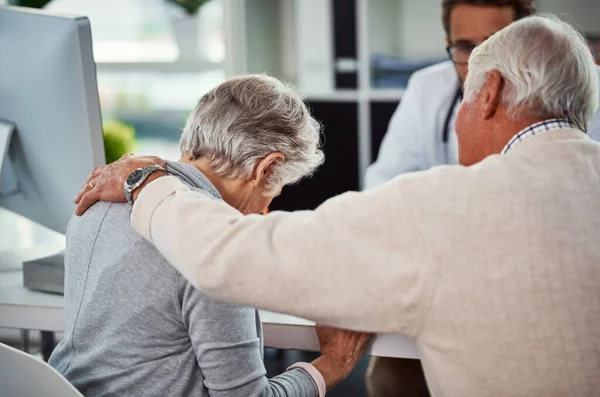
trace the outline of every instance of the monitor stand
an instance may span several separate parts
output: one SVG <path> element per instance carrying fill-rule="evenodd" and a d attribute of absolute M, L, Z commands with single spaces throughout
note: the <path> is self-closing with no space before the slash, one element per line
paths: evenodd
<path fill-rule="evenodd" d="M 54 293 L 64 295 L 64 276 L 65 272 L 64 263 L 64 251 L 54 255 L 33 260 L 23 262 L 23 278 L 24 286 L 30 290 Z"/>
<path fill-rule="evenodd" d="M 64 294 L 64 250 L 58 253 L 50 256 L 39 256 L 48 254 L 48 249 L 25 248 L 14 250 L 0 250 L 0 277 L 2 277 L 2 273 L 13 272 L 23 272 L 23 286 L 29 290 L 59 294 Z"/>
<path fill-rule="evenodd" d="M 23 260 L 21 256 L 17 252 L 10 250 L 0 250 L 0 273 L 8 272 L 21 271 L 22 269 Z"/>

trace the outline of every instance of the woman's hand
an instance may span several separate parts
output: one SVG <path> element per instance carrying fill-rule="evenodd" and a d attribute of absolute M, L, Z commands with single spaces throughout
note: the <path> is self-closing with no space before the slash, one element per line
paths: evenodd
<path fill-rule="evenodd" d="M 108 165 L 95 168 L 82 187 L 81 190 L 74 200 L 77 205 L 75 213 L 79 216 L 83 214 L 88 208 L 98 201 L 121 202 L 127 202 L 124 189 L 124 185 L 129 175 L 138 168 L 143 168 L 155 164 L 163 166 L 166 170 L 166 164 L 162 159 L 152 156 L 134 156 L 130 154 L 126 154 L 119 160 Z M 144 185 L 162 175 L 158 172 L 154 172 L 147 179 L 145 184 L 136 189 L 133 197 L 135 198 Z"/>
<path fill-rule="evenodd" d="M 323 375 L 328 391 L 348 376 L 357 364 L 363 355 L 373 334 L 367 333 L 344 330 L 332 327 L 316 325 L 316 329 L 320 344 L 321 356 L 312 363 L 319 371 Z"/>

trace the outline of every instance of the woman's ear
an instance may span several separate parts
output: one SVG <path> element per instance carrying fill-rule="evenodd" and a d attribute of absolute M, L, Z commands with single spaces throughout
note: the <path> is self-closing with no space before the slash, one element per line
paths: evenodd
<path fill-rule="evenodd" d="M 257 186 L 264 182 L 267 176 L 271 174 L 272 172 L 273 165 L 284 161 L 285 157 L 283 153 L 279 152 L 273 152 L 268 155 L 257 162 L 254 172 L 253 179 L 254 184 Z"/>

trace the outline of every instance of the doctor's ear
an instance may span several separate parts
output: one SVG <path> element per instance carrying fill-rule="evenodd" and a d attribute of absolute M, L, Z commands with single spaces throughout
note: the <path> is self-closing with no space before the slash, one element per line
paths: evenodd
<path fill-rule="evenodd" d="M 502 76 L 498 70 L 492 70 L 488 75 L 483 89 L 483 93 L 480 97 L 483 102 L 482 104 L 484 108 L 484 119 L 490 119 L 494 116 L 500 105 L 503 90 L 505 82 Z"/>

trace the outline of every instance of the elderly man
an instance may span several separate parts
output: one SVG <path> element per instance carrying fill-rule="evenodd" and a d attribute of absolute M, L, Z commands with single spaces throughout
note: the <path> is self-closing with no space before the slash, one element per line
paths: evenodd
<path fill-rule="evenodd" d="M 518 21 L 489 38 L 471 54 L 464 101 L 458 115 L 457 128 L 461 166 L 443 166 L 419 173 L 402 176 L 366 193 L 348 193 L 330 200 L 314 211 L 248 216 L 194 193 L 177 180 L 156 172 L 143 189 L 136 189 L 131 220 L 134 229 L 150 240 L 187 279 L 206 293 L 230 301 L 288 313 L 351 329 L 408 334 L 417 340 L 431 393 L 440 396 L 596 396 L 600 387 L 600 249 L 600 146 L 584 134 L 598 105 L 598 78 L 590 51 L 583 37 L 563 21 L 535 16 Z M 124 201 L 123 182 L 132 169 L 152 163 L 152 159 L 130 158 L 91 174 L 95 189 L 86 188 L 78 198 L 80 212 L 97 199 Z"/>
<path fill-rule="evenodd" d="M 458 164 L 458 143 L 455 127 L 456 116 L 463 97 L 463 87 L 467 73 L 468 60 L 474 48 L 493 34 L 517 20 L 536 13 L 536 0 L 439 0 L 441 11 L 440 21 L 446 34 L 445 42 L 450 60 L 417 71 L 411 76 L 401 101 L 390 120 L 376 159 L 367 169 L 365 175 L 365 188 L 371 189 L 404 173 L 422 171 L 437 165 Z M 398 359 L 383 357 L 375 357 L 371 360 L 367 374 L 367 387 L 370 397 L 397 397 L 400 391 L 404 397 L 425 395 L 427 388 L 420 364 L 417 360 Z M 596 128 L 600 131 L 600 114 Z M 593 126 L 588 133 L 593 132 Z"/>

